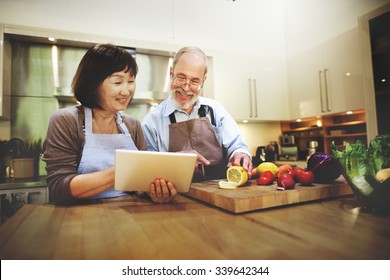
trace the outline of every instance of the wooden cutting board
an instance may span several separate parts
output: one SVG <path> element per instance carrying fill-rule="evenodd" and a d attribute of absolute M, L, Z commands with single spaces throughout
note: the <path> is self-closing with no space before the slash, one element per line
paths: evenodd
<path fill-rule="evenodd" d="M 238 213 L 269 208 L 279 206 L 294 204 L 303 202 L 312 201 L 329 198 L 333 198 L 353 194 L 352 190 L 348 184 L 343 180 L 339 180 L 335 181 L 331 184 L 318 184 L 316 183 L 311 186 L 301 186 L 297 184 L 294 189 L 282 191 L 276 189 L 276 183 L 269 186 L 261 186 L 257 185 L 255 180 L 248 181 L 247 185 L 232 190 L 220 189 L 218 185 L 219 180 L 202 181 L 192 184 L 188 193 L 183 194 L 221 208 L 234 213 Z"/>

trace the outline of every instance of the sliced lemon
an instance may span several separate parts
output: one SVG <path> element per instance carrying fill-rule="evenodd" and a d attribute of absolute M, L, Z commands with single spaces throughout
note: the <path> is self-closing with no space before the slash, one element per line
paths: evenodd
<path fill-rule="evenodd" d="M 277 165 L 272 162 L 261 162 L 256 169 L 259 174 L 260 174 L 268 170 L 269 171 L 271 171 L 274 175 L 275 177 L 278 173 L 278 169 Z"/>
<path fill-rule="evenodd" d="M 219 188 L 226 189 L 235 189 L 239 186 L 236 183 L 222 180 L 223 181 L 219 181 Z"/>
<path fill-rule="evenodd" d="M 229 182 L 233 182 L 240 186 L 244 185 L 248 180 L 248 173 L 240 166 L 232 166 L 227 169 L 227 179 Z"/>

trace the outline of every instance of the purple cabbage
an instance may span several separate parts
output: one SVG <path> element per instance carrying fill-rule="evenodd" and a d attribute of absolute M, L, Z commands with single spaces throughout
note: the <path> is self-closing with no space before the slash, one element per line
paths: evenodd
<path fill-rule="evenodd" d="M 336 179 L 341 175 L 341 168 L 337 159 L 325 153 L 321 152 L 317 152 L 310 156 L 307 162 L 307 170 L 313 172 L 315 178 L 315 182 L 320 183 L 328 183 L 332 182 Z"/>

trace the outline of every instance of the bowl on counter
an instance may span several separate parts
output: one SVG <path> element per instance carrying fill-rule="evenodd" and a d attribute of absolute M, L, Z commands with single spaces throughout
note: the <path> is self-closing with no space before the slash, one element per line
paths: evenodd
<path fill-rule="evenodd" d="M 337 158 L 341 166 L 342 173 L 348 183 L 356 195 L 363 207 L 369 211 L 390 213 L 390 169 L 388 165 L 390 162 L 390 158 L 376 157 L 374 158 Z"/>

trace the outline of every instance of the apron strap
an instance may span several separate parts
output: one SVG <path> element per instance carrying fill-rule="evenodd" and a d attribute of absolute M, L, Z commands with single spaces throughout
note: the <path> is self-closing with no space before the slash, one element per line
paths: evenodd
<path fill-rule="evenodd" d="M 211 114 L 210 115 L 211 122 L 214 127 L 216 126 L 215 118 L 214 117 L 214 113 L 212 107 L 207 105 L 201 105 L 198 111 L 198 115 L 201 117 L 206 117 L 207 113 Z"/>
<path fill-rule="evenodd" d="M 210 117 L 212 125 L 215 127 L 216 125 L 214 114 L 213 110 L 211 106 L 203 105 L 201 105 L 198 111 L 199 118 L 200 117 L 206 117 L 207 113 L 210 113 Z M 171 124 L 176 123 L 176 119 L 173 111 L 169 116 Z M 205 109 L 207 108 L 208 110 Z"/>
<path fill-rule="evenodd" d="M 169 116 L 170 120 L 170 122 L 171 124 L 176 123 L 176 119 L 173 111 Z"/>
<path fill-rule="evenodd" d="M 122 134 L 129 135 L 130 135 L 130 133 L 127 127 L 123 121 L 121 116 L 118 111 L 116 114 L 116 123 L 119 127 L 120 131 L 121 129 Z"/>
<path fill-rule="evenodd" d="M 87 134 L 92 134 L 92 110 L 88 107 L 84 106 L 84 133 Z"/>

